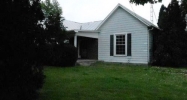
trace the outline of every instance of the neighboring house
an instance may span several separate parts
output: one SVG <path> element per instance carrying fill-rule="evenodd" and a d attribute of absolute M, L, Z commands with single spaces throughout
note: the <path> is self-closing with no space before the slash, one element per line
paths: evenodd
<path fill-rule="evenodd" d="M 120 4 L 118 4 L 110 14 L 102 21 L 98 21 L 86 23 L 79 23 L 66 20 L 64 22 L 64 26 L 68 28 L 67 29 L 68 31 L 72 30 L 76 32 L 75 33 L 74 38 L 70 40 L 74 45 L 74 46 L 78 48 L 78 54 L 79 58 L 86 59 L 98 59 L 99 61 L 112 62 L 130 63 L 147 64 L 151 61 L 152 56 L 153 40 L 153 31 L 158 29 L 155 25 L 143 18 L 128 9 Z"/>

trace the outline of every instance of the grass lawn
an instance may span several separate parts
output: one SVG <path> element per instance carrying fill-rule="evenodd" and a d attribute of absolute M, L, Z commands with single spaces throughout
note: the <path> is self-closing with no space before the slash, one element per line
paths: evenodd
<path fill-rule="evenodd" d="M 117 64 L 101 63 L 99 62 L 89 67 L 78 66 L 74 67 L 66 68 L 50 67 L 46 67 L 44 71 L 46 76 L 45 83 L 42 89 L 40 94 L 41 100 L 128 100 L 132 99 L 137 100 L 177 100 L 187 100 L 187 69 L 162 68 L 154 67 L 141 66 L 129 65 Z"/>

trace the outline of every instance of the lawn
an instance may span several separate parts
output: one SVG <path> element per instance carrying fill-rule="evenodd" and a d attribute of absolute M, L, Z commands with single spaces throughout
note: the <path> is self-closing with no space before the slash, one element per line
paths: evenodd
<path fill-rule="evenodd" d="M 141 66 L 131 65 L 104 63 L 99 62 L 89 67 L 78 66 L 69 68 L 51 67 L 46 67 L 44 71 L 46 76 L 45 83 L 40 93 L 40 99 L 43 100 L 132 100 L 130 99 L 137 100 L 187 100 L 187 69 L 162 68 L 156 67 Z"/>

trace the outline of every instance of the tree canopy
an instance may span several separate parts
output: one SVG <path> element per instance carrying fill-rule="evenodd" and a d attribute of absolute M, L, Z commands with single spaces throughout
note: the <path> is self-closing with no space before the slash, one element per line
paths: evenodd
<path fill-rule="evenodd" d="M 134 3 L 138 5 L 143 5 L 147 3 L 153 3 L 151 4 L 161 2 L 164 0 L 130 0 L 131 3 Z M 183 2 L 187 2 L 187 0 L 180 0 Z"/>
<path fill-rule="evenodd" d="M 45 32 L 45 33 L 47 37 L 48 38 L 46 38 L 48 42 L 52 43 L 52 42 L 54 43 L 59 42 L 57 43 L 62 42 L 63 42 L 63 41 L 65 37 L 65 33 L 66 33 L 64 25 L 63 27 L 63 22 L 64 18 L 62 16 L 62 9 L 59 4 L 57 0 L 46 0 L 46 1 L 41 2 L 42 10 L 44 13 L 45 18 L 43 22 L 44 22 Z"/>
<path fill-rule="evenodd" d="M 130 0 L 131 3 L 134 3 L 139 5 L 143 5 L 147 3 L 153 3 L 162 2 L 162 0 Z"/>
<path fill-rule="evenodd" d="M 0 19 L 0 71 L 0 100 L 36 100 L 38 94 L 38 90 L 42 87 L 44 76 L 42 70 L 42 66 L 40 62 L 41 58 L 39 52 L 40 52 L 38 48 L 42 43 L 43 42 L 43 38 L 42 33 L 43 35 L 43 29 L 41 23 L 44 17 L 40 4 L 40 0 L 3 0 L 0 4 L 1 9 L 0 10 L 1 14 Z"/>
<path fill-rule="evenodd" d="M 49 0 L 45 0 L 44 2 L 43 0 L 41 4 L 42 8 L 43 11 L 46 19 L 49 15 L 50 17 L 50 14 L 57 15 L 58 13 L 61 17 L 62 15 L 62 9 L 59 4 L 57 0 L 51 0 L 53 1 Z"/>
<path fill-rule="evenodd" d="M 182 14 L 185 15 L 187 14 L 187 0 L 183 0 L 181 3 L 181 6 Z M 186 15 L 186 17 L 187 17 L 187 16 Z"/>
<path fill-rule="evenodd" d="M 63 27 L 63 22 L 64 18 L 62 16 L 62 9 L 57 1 L 58 0 L 46 0 L 41 3 L 42 8 L 42 12 L 43 10 L 45 16 L 44 23 L 46 42 L 46 46 L 43 48 L 48 52 L 43 52 L 45 53 L 44 56 L 45 59 L 43 59 L 46 65 L 53 66 L 74 66 L 76 62 L 77 58 L 77 49 L 72 45 L 63 42 L 67 39 L 68 41 L 69 37 L 66 37 L 70 34 L 67 32 L 66 31 L 64 25 Z"/>
<path fill-rule="evenodd" d="M 155 42 L 156 44 L 156 49 L 154 53 L 154 58 L 156 62 L 157 65 L 164 66 L 171 66 L 175 67 L 180 66 L 185 64 L 187 60 L 187 54 L 186 52 L 187 48 L 187 44 L 186 46 L 187 40 L 186 42 L 187 35 L 185 31 L 186 27 L 186 23 L 185 16 L 187 14 L 181 14 L 183 13 L 183 9 L 181 9 L 181 4 L 180 6 L 177 0 L 172 0 L 170 4 L 166 7 L 162 5 L 160 10 L 158 24 L 160 31 L 157 35 L 157 38 Z"/>
<path fill-rule="evenodd" d="M 166 19 L 168 18 L 166 17 L 167 15 L 166 11 L 167 9 L 163 4 L 160 9 L 159 16 L 158 23 L 157 23 L 159 28 L 162 29 L 163 29 L 168 25 L 164 25 L 168 23 L 165 23 L 168 21 Z"/>

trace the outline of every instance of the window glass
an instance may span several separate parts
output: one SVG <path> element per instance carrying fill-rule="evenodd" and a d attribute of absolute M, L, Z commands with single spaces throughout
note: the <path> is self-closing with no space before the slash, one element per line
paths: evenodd
<path fill-rule="evenodd" d="M 126 46 L 125 39 L 125 34 L 121 35 L 116 35 L 116 55 L 124 55 L 126 54 L 125 50 L 126 52 L 126 48 L 125 44 Z"/>

